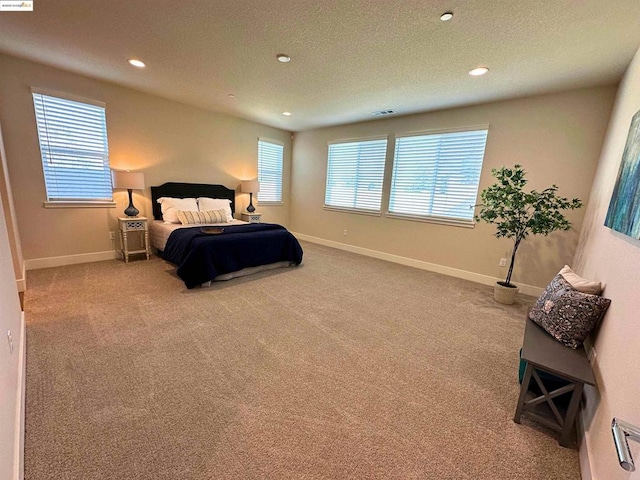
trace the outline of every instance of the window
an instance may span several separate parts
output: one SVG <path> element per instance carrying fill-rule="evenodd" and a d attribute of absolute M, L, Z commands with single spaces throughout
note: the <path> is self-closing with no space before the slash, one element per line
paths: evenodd
<path fill-rule="evenodd" d="M 411 136 L 401 136 L 396 139 L 395 154 L 389 209 L 389 213 L 419 217 L 428 217 L 463 223 L 472 223 L 484 153 L 488 130 L 479 130 Z"/>
<path fill-rule="evenodd" d="M 333 143 L 329 145 L 328 154 L 328 165 L 325 198 L 325 206 L 365 211 L 380 212 L 386 152 L 387 138 L 373 140 L 344 143 Z"/>
<path fill-rule="evenodd" d="M 51 96 L 34 91 L 33 96 L 42 161 L 48 202 L 112 202 L 112 189 L 107 140 L 105 109 L 103 104 L 87 103 Z"/>
<path fill-rule="evenodd" d="M 263 204 L 268 203 L 282 203 L 282 197 L 283 156 L 283 145 L 261 140 L 258 140 L 258 180 L 260 183 L 259 201 Z"/>

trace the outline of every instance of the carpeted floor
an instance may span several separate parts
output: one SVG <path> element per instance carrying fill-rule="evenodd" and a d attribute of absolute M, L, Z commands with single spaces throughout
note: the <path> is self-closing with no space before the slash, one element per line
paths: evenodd
<path fill-rule="evenodd" d="M 577 451 L 559 447 L 555 439 L 534 425 L 512 422 L 518 394 L 517 368 L 526 308 L 533 298 L 523 296 L 513 307 L 495 304 L 490 287 L 307 243 L 303 266 L 215 284 L 212 288 L 186 290 L 170 265 L 157 258 L 127 263 L 113 261 L 29 271 L 26 298 L 27 342 L 26 479 L 351 479 L 580 479 Z"/>

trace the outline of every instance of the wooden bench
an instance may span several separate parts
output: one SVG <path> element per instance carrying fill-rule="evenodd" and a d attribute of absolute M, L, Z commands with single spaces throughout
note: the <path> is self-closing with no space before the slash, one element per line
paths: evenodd
<path fill-rule="evenodd" d="M 583 346 L 575 350 L 565 346 L 556 340 L 527 317 L 522 352 L 522 359 L 527 362 L 514 419 L 518 424 L 523 414 L 559 432 L 559 444 L 564 447 L 572 447 L 572 433 L 585 384 L 596 386 L 592 369 Z M 547 372 L 567 382 L 565 385 L 550 391 L 537 372 Z M 557 402 L 557 397 L 572 392 L 568 405 L 564 407 Z M 531 391 L 531 379 L 534 379 L 541 393 Z"/>

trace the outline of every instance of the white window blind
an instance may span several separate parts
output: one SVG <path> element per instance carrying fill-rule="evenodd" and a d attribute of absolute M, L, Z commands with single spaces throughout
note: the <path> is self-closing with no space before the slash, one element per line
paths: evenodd
<path fill-rule="evenodd" d="M 283 156 L 283 145 L 261 140 L 258 140 L 258 180 L 260 184 L 260 191 L 258 196 L 260 203 L 282 203 L 282 197 Z"/>
<path fill-rule="evenodd" d="M 472 222 L 486 142 L 488 130 L 480 130 L 401 137 L 396 138 L 395 153 L 389 210 L 390 213 L 467 221 Z"/>
<path fill-rule="evenodd" d="M 387 138 L 372 140 L 330 144 L 328 151 L 328 163 L 325 199 L 325 206 L 376 212 L 380 212 L 387 142 Z"/>
<path fill-rule="evenodd" d="M 48 201 L 94 202 L 112 200 L 112 187 L 109 163 L 105 107 L 37 93 L 33 94 L 38 134 Z"/>

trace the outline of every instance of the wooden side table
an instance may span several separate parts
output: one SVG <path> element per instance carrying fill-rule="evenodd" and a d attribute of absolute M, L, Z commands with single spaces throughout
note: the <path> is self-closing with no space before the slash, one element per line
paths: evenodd
<path fill-rule="evenodd" d="M 148 219 L 144 217 L 119 217 L 118 220 L 122 249 L 121 251 L 126 264 L 129 260 L 129 255 L 136 254 L 145 254 L 148 261 L 150 256 L 148 225 Z M 135 250 L 129 250 L 128 241 L 128 232 L 144 232 L 143 240 L 144 238 L 143 249 Z"/>
<path fill-rule="evenodd" d="M 520 423 L 520 418 L 524 414 L 545 425 L 559 432 L 559 444 L 564 447 L 572 446 L 571 437 L 585 384 L 596 385 L 592 369 L 583 346 L 575 350 L 557 341 L 527 317 L 521 358 L 527 363 L 514 419 L 515 423 Z M 546 385 L 537 372 L 547 372 L 567 382 L 565 385 L 552 389 Z M 557 397 L 570 392 L 571 396 L 568 405 L 565 409 L 557 403 Z M 530 388 L 530 384 L 533 379 L 542 393 L 533 392 Z"/>
<path fill-rule="evenodd" d="M 261 218 L 262 214 L 257 212 L 250 213 L 245 211 L 244 211 L 242 212 L 241 213 L 241 219 L 248 222 L 253 223 L 261 223 Z"/>

